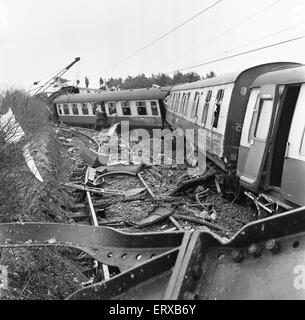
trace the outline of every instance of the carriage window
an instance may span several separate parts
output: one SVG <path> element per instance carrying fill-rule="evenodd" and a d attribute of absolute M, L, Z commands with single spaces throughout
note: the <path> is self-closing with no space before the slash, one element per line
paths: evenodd
<path fill-rule="evenodd" d="M 221 104 L 220 103 L 216 103 L 215 105 L 213 119 L 213 128 L 217 128 L 218 126 L 219 119 L 220 113 Z"/>
<path fill-rule="evenodd" d="M 87 104 L 83 103 L 82 106 L 82 114 L 84 115 L 88 115 L 89 113 L 88 107 Z"/>
<path fill-rule="evenodd" d="M 140 108 L 140 106 L 138 107 L 137 108 L 138 115 L 147 115 L 147 111 L 146 107 L 141 106 Z"/>
<path fill-rule="evenodd" d="M 176 93 L 173 93 L 172 96 L 170 103 L 170 108 L 173 112 L 175 108 L 174 107 L 175 105 Z"/>
<path fill-rule="evenodd" d="M 137 111 L 138 115 L 147 115 L 146 102 L 144 101 L 136 101 Z"/>
<path fill-rule="evenodd" d="M 224 95 L 224 90 L 222 89 L 220 89 L 217 94 L 216 99 L 216 100 L 219 104 L 223 99 Z"/>
<path fill-rule="evenodd" d="M 103 112 L 105 112 L 105 103 L 103 102 L 99 103 L 94 103 L 92 109 L 93 114 L 97 114 L 96 113 L 98 109 Z"/>
<path fill-rule="evenodd" d="M 92 107 L 92 112 L 94 116 L 96 113 L 96 111 L 98 107 L 97 103 L 96 105 L 95 103 Z"/>
<path fill-rule="evenodd" d="M 206 125 L 208 113 L 209 107 L 209 103 L 205 103 L 203 110 L 202 119 L 202 121 L 201 121 L 204 126 Z"/>
<path fill-rule="evenodd" d="M 175 103 L 175 112 L 178 112 L 178 108 L 179 106 L 181 93 L 177 94 L 177 95 Z"/>
<path fill-rule="evenodd" d="M 136 101 L 136 106 L 139 107 L 145 107 L 146 106 L 146 102 L 144 101 Z"/>
<path fill-rule="evenodd" d="M 153 116 L 157 116 L 159 115 L 158 112 L 158 106 L 156 101 L 151 101 L 150 103 L 151 107 L 151 111 Z"/>
<path fill-rule="evenodd" d="M 217 93 L 215 106 L 214 110 L 213 121 L 213 128 L 217 128 L 218 126 L 219 119 L 221 107 L 221 103 L 223 99 L 224 95 L 224 91 L 223 89 L 219 89 Z"/>
<path fill-rule="evenodd" d="M 193 118 L 197 115 L 197 111 L 199 102 L 199 98 L 200 96 L 199 92 L 196 92 L 195 95 L 192 108 L 191 114 L 191 118 Z"/>
<path fill-rule="evenodd" d="M 77 104 L 72 104 L 72 111 L 73 115 L 78 115 L 79 114 L 79 110 L 78 109 Z"/>
<path fill-rule="evenodd" d="M 159 115 L 157 102 L 155 101 L 150 101 L 151 110 L 151 114 L 154 116 L 158 116 Z"/>
<path fill-rule="evenodd" d="M 63 105 L 64 113 L 65 115 L 69 115 L 70 114 L 68 105 L 66 104 Z"/>
<path fill-rule="evenodd" d="M 130 102 L 128 101 L 123 101 L 122 103 L 121 101 L 121 106 L 124 107 L 130 107 Z"/>
<path fill-rule="evenodd" d="M 209 90 L 207 93 L 206 98 L 206 102 L 210 102 L 212 94 L 212 90 Z"/>
<path fill-rule="evenodd" d="M 177 94 L 175 93 L 174 92 L 171 102 L 171 106 L 170 107 L 172 111 L 175 111 L 175 103 Z"/>
<path fill-rule="evenodd" d="M 255 132 L 254 135 L 256 138 L 265 140 L 267 138 L 272 114 L 273 106 L 273 100 L 266 100 L 262 99 L 260 102 L 257 119 Z"/>
<path fill-rule="evenodd" d="M 202 92 L 200 96 L 200 94 L 198 94 L 197 103 L 196 104 L 194 117 L 197 117 L 198 115 L 199 104 L 201 99 L 200 98 L 201 95 L 203 94 Z"/>
<path fill-rule="evenodd" d="M 62 106 L 60 104 L 56 106 L 58 106 L 58 114 L 62 115 L 63 114 L 62 110 Z"/>
<path fill-rule="evenodd" d="M 184 93 L 183 92 L 181 102 L 179 101 L 180 106 L 179 111 L 179 113 L 182 113 L 184 109 L 184 106 L 186 98 L 186 94 Z"/>
<path fill-rule="evenodd" d="M 117 113 L 116 108 L 116 102 L 110 102 L 109 101 L 108 106 L 109 115 L 112 115 Z"/>
<path fill-rule="evenodd" d="M 124 116 L 128 116 L 131 115 L 131 108 L 127 106 L 128 107 L 122 107 L 122 113 Z"/>
<path fill-rule="evenodd" d="M 184 103 L 183 112 L 184 116 L 188 115 L 187 114 L 189 104 L 190 94 L 189 92 L 187 95 L 186 93 L 185 105 Z"/>

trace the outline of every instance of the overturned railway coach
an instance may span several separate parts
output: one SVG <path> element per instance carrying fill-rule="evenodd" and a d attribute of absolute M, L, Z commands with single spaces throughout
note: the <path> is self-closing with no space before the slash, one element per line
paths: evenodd
<path fill-rule="evenodd" d="M 163 102 L 167 92 L 157 88 L 146 88 L 142 89 L 136 89 L 120 91 L 102 91 L 97 93 L 75 94 L 66 94 L 56 97 L 53 101 L 54 108 L 59 121 L 69 124 L 74 125 L 88 126 L 89 127 L 94 126 L 96 110 L 99 108 L 107 114 L 109 125 L 115 122 L 125 121 L 129 121 L 130 127 L 162 127 L 164 123 L 166 111 Z"/>

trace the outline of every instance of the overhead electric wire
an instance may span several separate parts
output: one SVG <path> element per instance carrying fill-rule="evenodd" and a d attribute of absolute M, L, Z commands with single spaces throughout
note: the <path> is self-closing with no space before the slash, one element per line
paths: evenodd
<path fill-rule="evenodd" d="M 236 28 L 246 23 L 257 16 L 271 8 L 278 4 L 278 3 L 282 1 L 283 0 L 277 0 L 271 4 L 261 9 L 240 22 L 234 25 L 227 29 L 223 32 L 208 40 L 203 42 L 197 46 L 186 52 L 186 53 L 179 57 L 173 60 L 173 61 L 167 64 L 171 64 L 182 59 L 183 58 L 193 53 L 203 46 L 209 43 L 213 42 L 218 39 L 225 35 L 226 35 Z"/>
<path fill-rule="evenodd" d="M 254 41 L 249 42 L 240 46 L 236 47 L 221 53 L 208 58 L 206 59 L 213 59 L 217 57 L 221 56 L 224 54 L 228 54 L 228 53 L 233 51 L 239 49 L 252 45 L 263 40 L 265 40 L 277 35 L 278 35 L 289 30 L 293 29 L 298 26 L 302 24 L 303 23 L 298 23 L 298 24 L 282 29 L 276 32 L 270 34 L 266 36 L 260 38 Z M 166 74 L 170 74 L 174 72 L 167 72 L 169 73 L 164 73 Z M 194 62 L 194 64 L 199 63 L 200 63 L 200 61 L 198 62 Z M 180 70 L 179 67 L 178 70 Z"/>
<path fill-rule="evenodd" d="M 243 52 L 226 57 L 221 58 L 214 60 L 208 61 L 198 64 L 191 66 L 178 69 L 179 71 L 183 71 L 191 69 L 210 64 L 217 62 L 222 61 L 236 57 L 248 54 L 254 52 L 260 51 L 265 49 L 277 46 L 291 42 L 299 40 L 305 38 L 305 35 L 303 35 L 301 36 L 283 41 L 276 43 L 253 49 L 248 51 Z M 176 70 L 165 74 L 170 74 L 175 72 L 178 70 Z"/>
<path fill-rule="evenodd" d="M 224 0 L 218 0 L 218 1 L 201 11 L 185 21 L 180 24 L 167 32 L 156 39 L 152 41 L 143 47 L 137 50 L 121 60 L 107 68 L 100 73 L 102 73 L 106 72 L 113 68 L 114 68 L 129 59 L 161 40 L 173 32 L 180 28 L 186 24 L 214 7 L 222 2 Z"/>

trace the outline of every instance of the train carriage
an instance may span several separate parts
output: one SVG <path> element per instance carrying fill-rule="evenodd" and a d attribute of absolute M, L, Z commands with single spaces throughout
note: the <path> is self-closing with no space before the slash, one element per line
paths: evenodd
<path fill-rule="evenodd" d="M 165 111 L 163 101 L 167 92 L 157 88 L 146 88 L 144 89 L 138 89 L 119 91 L 102 91 L 98 93 L 74 94 L 66 94 L 56 97 L 53 102 L 59 121 L 69 124 L 85 126 L 94 126 L 96 120 L 95 117 L 96 111 L 99 107 L 106 112 L 110 126 L 114 122 L 129 121 L 130 127 L 162 127 L 164 123 Z"/>
<path fill-rule="evenodd" d="M 198 128 L 204 129 L 206 138 L 206 155 L 222 169 L 227 171 L 236 169 L 241 135 L 247 104 L 250 94 L 250 87 L 255 78 L 267 72 L 280 68 L 283 68 L 300 65 L 299 64 L 286 62 L 278 62 L 260 65 L 240 72 L 228 74 L 187 84 L 175 86 L 171 89 L 166 101 L 167 112 L 166 119 L 171 127 L 184 129 L 189 128 L 195 129 L 195 141 L 197 140 L 196 133 Z"/>
<path fill-rule="evenodd" d="M 257 192 L 263 192 L 292 204 L 305 206 L 305 88 L 305 66 L 266 73 L 257 78 L 252 85 L 243 128 L 240 146 L 238 165 L 238 174 L 240 178 L 240 184 L 247 189 Z"/>

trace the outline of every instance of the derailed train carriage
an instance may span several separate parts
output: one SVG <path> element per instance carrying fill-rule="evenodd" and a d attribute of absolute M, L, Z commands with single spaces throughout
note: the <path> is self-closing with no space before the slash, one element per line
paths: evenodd
<path fill-rule="evenodd" d="M 57 97 L 53 100 L 54 109 L 59 121 L 71 125 L 93 127 L 96 120 L 95 115 L 98 108 L 106 112 L 110 126 L 113 122 L 129 121 L 129 127 L 163 127 L 165 118 L 165 109 L 163 101 L 167 93 L 166 90 L 162 90 L 157 88 L 145 88 L 143 89 L 137 89 L 118 91 L 101 91 L 96 93 L 76 94 L 64 94 Z"/>
<path fill-rule="evenodd" d="M 270 213 L 275 213 L 263 203 L 279 205 L 286 210 L 305 205 L 304 152 L 304 133 L 305 123 L 302 114 L 304 110 L 304 67 L 297 63 L 280 62 L 261 65 L 236 73 L 174 87 L 170 90 L 170 94 L 167 100 L 167 122 L 174 128 L 184 129 L 189 128 L 204 130 L 206 141 L 206 157 L 229 175 L 239 180 L 239 185 L 248 190 L 253 191 L 263 199 L 261 203 L 255 194 L 245 193 Z"/>

